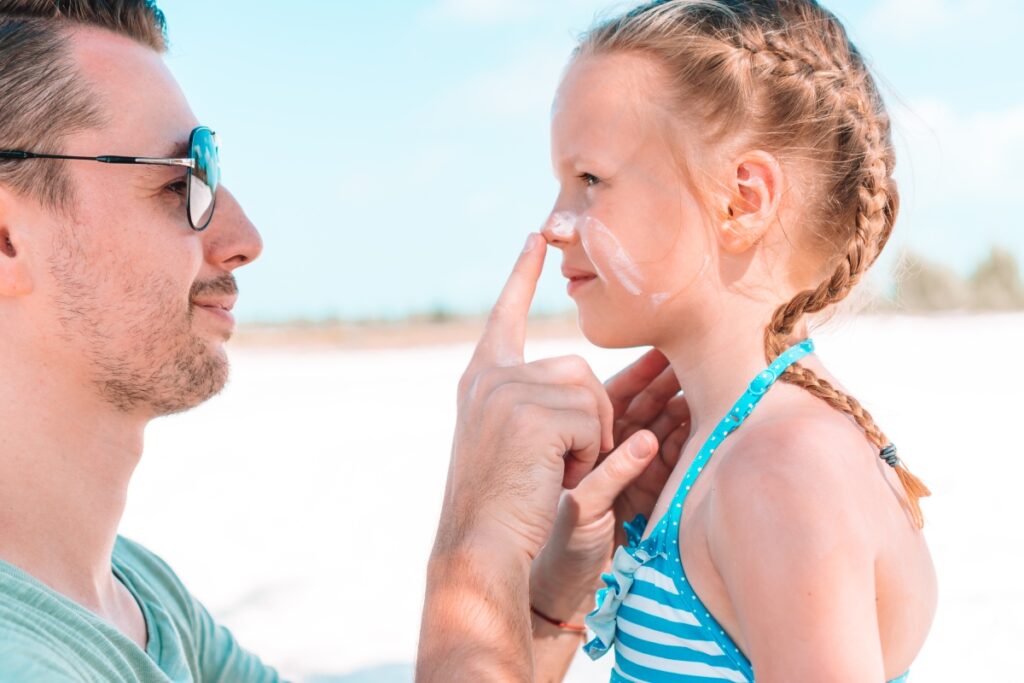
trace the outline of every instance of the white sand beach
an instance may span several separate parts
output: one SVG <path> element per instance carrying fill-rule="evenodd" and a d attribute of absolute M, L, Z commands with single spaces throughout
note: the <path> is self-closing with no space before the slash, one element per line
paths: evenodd
<path fill-rule="evenodd" d="M 249 648 L 296 681 L 411 681 L 424 583 L 424 570 L 442 495 L 454 418 L 455 388 L 472 346 L 463 344 L 379 351 L 294 348 L 232 348 L 233 377 L 224 393 L 197 410 L 153 423 L 147 435 L 146 451 L 133 483 L 121 532 L 163 555 L 210 610 Z M 1024 313 L 982 315 L 864 316 L 833 323 L 813 334 L 821 357 L 876 418 L 914 470 L 935 492 L 924 504 L 927 534 L 939 572 L 941 596 L 937 619 L 925 649 L 911 671 L 912 682 L 1020 681 L 1014 659 L 1024 637 L 1024 526 L 1021 522 L 1024 458 L 1017 422 L 1024 377 Z M 530 343 L 528 359 L 577 352 L 588 358 L 599 376 L 607 377 L 639 352 L 598 350 L 578 338 Z M 575 682 L 606 680 L 611 656 L 595 664 L 580 657 L 569 676 Z"/>

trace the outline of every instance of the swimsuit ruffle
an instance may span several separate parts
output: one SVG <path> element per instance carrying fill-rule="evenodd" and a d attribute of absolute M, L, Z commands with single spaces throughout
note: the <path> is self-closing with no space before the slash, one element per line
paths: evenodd
<path fill-rule="evenodd" d="M 637 570 L 657 557 L 667 557 L 663 534 L 655 533 L 641 544 L 641 539 L 647 523 L 646 517 L 640 513 L 631 521 L 623 524 L 628 544 L 617 548 L 612 561 L 611 572 L 601 576 L 607 586 L 596 591 L 596 609 L 586 616 L 585 624 L 596 636 L 584 645 L 584 651 L 593 659 L 597 659 L 608 652 L 615 640 L 617 612 L 630 590 Z"/>

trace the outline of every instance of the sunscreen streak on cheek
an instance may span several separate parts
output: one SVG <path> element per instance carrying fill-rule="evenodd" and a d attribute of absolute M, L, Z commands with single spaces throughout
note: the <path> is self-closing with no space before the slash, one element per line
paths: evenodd
<path fill-rule="evenodd" d="M 619 241 L 606 226 L 593 217 L 585 217 L 577 221 L 581 244 L 590 261 L 594 266 L 598 276 L 605 281 L 618 281 L 629 294 L 638 296 L 643 294 L 643 277 L 640 270 Z"/>
<path fill-rule="evenodd" d="M 596 218 L 584 216 L 568 211 L 563 211 L 552 214 L 546 227 L 555 238 L 569 242 L 578 240 L 598 278 L 607 283 L 618 283 L 629 294 L 647 302 L 657 308 L 689 286 L 673 292 L 660 291 L 649 282 L 649 277 L 644 272 L 609 228 Z M 702 265 L 693 280 L 699 278 L 706 270 L 710 262 L 710 255 L 705 254 Z"/>

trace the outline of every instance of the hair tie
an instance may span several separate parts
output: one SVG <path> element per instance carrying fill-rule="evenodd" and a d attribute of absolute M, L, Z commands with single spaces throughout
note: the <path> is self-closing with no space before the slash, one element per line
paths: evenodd
<path fill-rule="evenodd" d="M 894 468 L 901 463 L 896 453 L 896 446 L 891 442 L 881 450 L 879 456 L 881 459 L 885 460 L 887 464 Z"/>

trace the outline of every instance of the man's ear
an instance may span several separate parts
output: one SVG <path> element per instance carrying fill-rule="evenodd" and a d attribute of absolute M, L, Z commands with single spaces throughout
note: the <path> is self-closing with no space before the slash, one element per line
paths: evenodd
<path fill-rule="evenodd" d="M 784 173 L 777 159 L 769 153 L 759 150 L 746 153 L 737 159 L 731 168 L 730 177 L 727 182 L 728 189 L 725 215 L 718 230 L 720 243 L 727 252 L 736 254 L 744 252 L 761 239 L 776 219 L 781 201 L 784 181 Z"/>
<path fill-rule="evenodd" d="M 21 218 L 24 199 L 14 194 L 4 186 L 0 185 L 0 298 L 6 298 L 22 296 L 33 292 L 34 284 L 28 258 L 21 239 L 23 231 L 29 227 L 23 223 Z"/>

